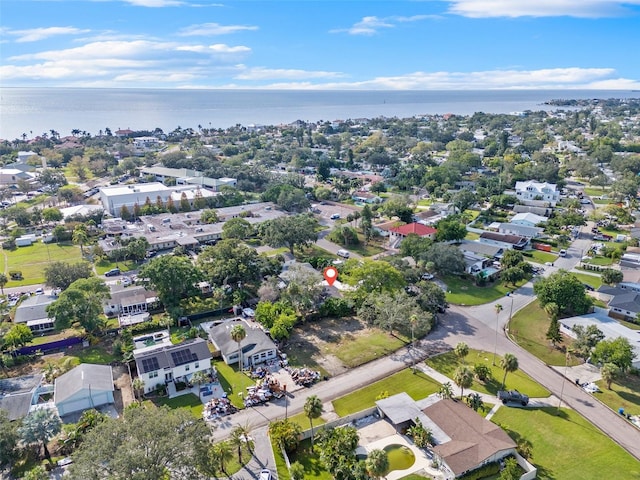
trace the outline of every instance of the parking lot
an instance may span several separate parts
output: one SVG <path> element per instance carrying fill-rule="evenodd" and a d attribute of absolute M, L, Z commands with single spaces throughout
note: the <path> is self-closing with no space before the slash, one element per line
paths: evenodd
<path fill-rule="evenodd" d="M 329 203 L 330 202 L 320 202 L 312 204 L 312 211 L 321 218 L 321 223 L 331 225 L 338 219 L 331 219 L 332 216 L 336 215 L 340 215 L 339 219 L 345 219 L 351 213 L 359 210 L 358 208 L 346 205 Z"/>

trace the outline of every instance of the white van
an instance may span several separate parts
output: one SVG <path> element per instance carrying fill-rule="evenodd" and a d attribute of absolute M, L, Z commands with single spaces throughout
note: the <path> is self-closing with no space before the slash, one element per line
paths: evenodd
<path fill-rule="evenodd" d="M 566 257 L 567 253 L 568 252 L 564 249 L 562 249 L 559 251 L 559 255 L 562 257 Z"/>
<path fill-rule="evenodd" d="M 337 251 L 337 255 L 344 258 L 349 258 L 350 254 L 350 252 L 346 250 L 342 249 L 341 249 Z"/>

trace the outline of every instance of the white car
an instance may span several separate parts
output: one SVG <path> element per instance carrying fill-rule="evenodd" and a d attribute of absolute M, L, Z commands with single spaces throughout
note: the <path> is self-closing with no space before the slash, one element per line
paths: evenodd
<path fill-rule="evenodd" d="M 260 471 L 259 480 L 272 480 L 272 476 L 271 471 L 267 469 L 264 469 Z"/>
<path fill-rule="evenodd" d="M 35 291 L 35 295 L 43 295 L 44 293 L 44 292 L 43 288 L 37 288 Z"/>
<path fill-rule="evenodd" d="M 130 286 L 132 283 L 132 279 L 126 276 L 122 278 L 121 283 L 124 286 Z"/>

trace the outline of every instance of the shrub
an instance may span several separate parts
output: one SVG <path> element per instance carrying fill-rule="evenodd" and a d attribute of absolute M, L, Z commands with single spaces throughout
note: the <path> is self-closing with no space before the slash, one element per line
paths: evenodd
<path fill-rule="evenodd" d="M 499 462 L 492 462 L 494 463 L 487 464 L 460 477 L 459 478 L 463 480 L 478 480 L 494 475 L 498 474 L 500 471 L 500 466 Z"/>

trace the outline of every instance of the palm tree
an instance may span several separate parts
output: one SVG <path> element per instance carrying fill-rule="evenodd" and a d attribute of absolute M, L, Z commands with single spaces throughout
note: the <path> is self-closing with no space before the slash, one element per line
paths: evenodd
<path fill-rule="evenodd" d="M 493 360 L 492 365 L 495 365 L 496 356 L 497 352 L 497 340 L 498 336 L 499 320 L 499 315 L 502 310 L 503 310 L 503 306 L 501 304 L 497 303 L 494 307 L 496 314 L 496 326 L 495 343 Z"/>
<path fill-rule="evenodd" d="M 237 451 L 238 461 L 243 466 L 242 455 L 242 447 L 245 442 L 245 438 L 242 429 L 234 428 L 231 433 L 230 437 L 229 442 L 231 446 L 236 448 Z"/>
<path fill-rule="evenodd" d="M 456 356 L 460 359 L 460 361 L 464 363 L 465 356 L 466 357 L 469 353 L 469 349 L 468 345 L 464 342 L 459 342 L 455 347 L 454 352 Z"/>
<path fill-rule="evenodd" d="M 145 385 L 143 380 L 139 377 L 138 377 L 133 380 L 132 385 L 134 395 L 138 401 L 140 401 L 142 396 L 142 394 L 144 391 L 144 387 Z"/>
<path fill-rule="evenodd" d="M 4 287 L 8 282 L 8 278 L 5 273 L 0 273 L 0 290 L 2 295 L 4 295 Z"/>
<path fill-rule="evenodd" d="M 376 479 L 384 475 L 388 471 L 389 467 L 389 462 L 387 454 L 388 453 L 381 449 L 374 449 L 369 452 L 365 461 L 366 465 L 366 471 L 372 478 Z"/>
<path fill-rule="evenodd" d="M 602 378 L 606 383 L 607 389 L 611 390 L 611 385 L 619 371 L 619 369 L 616 364 L 610 363 L 606 363 L 601 367 L 600 371 Z"/>
<path fill-rule="evenodd" d="M 323 412 L 323 405 L 321 400 L 315 395 L 310 395 L 306 400 L 304 406 L 304 410 L 305 416 L 309 419 L 310 423 L 311 431 L 311 442 L 312 448 L 314 443 L 313 424 L 313 419 L 319 418 Z"/>
<path fill-rule="evenodd" d="M 443 399 L 451 399 L 453 396 L 452 386 L 450 382 L 445 382 L 447 383 L 442 384 L 439 390 L 438 395 Z"/>
<path fill-rule="evenodd" d="M 53 438 L 61 432 L 62 423 L 56 412 L 50 409 L 40 409 L 32 412 L 23 419 L 22 425 L 18 428 L 18 432 L 25 444 L 42 443 L 45 458 L 53 465 L 50 453 L 47 447 L 47 443 Z"/>
<path fill-rule="evenodd" d="M 479 409 L 483 409 L 484 408 L 484 404 L 481 395 L 478 393 L 472 393 L 467 396 L 467 404 L 468 404 L 470 408 L 477 412 Z"/>
<path fill-rule="evenodd" d="M 507 373 L 511 372 L 515 372 L 519 367 L 518 360 L 516 356 L 508 352 L 500 361 L 500 367 L 505 371 L 502 384 L 502 388 L 504 389 L 507 375 Z"/>
<path fill-rule="evenodd" d="M 72 240 L 74 244 L 79 244 L 81 249 L 81 253 L 84 257 L 84 251 L 83 246 L 87 243 L 89 238 L 86 226 L 83 224 L 78 224 L 74 229 L 72 236 Z"/>
<path fill-rule="evenodd" d="M 454 381 L 461 390 L 460 398 L 463 399 L 464 389 L 468 388 L 472 385 L 473 379 L 473 372 L 466 366 L 461 366 L 456 369 L 454 376 Z"/>
<path fill-rule="evenodd" d="M 220 469 L 224 474 L 228 476 L 226 469 L 226 465 L 227 461 L 231 460 L 232 456 L 233 456 L 231 444 L 227 441 L 223 441 L 212 446 L 213 455 L 217 460 Z"/>
<path fill-rule="evenodd" d="M 239 371 L 243 371 L 243 365 L 241 343 L 246 337 L 246 331 L 244 327 L 240 324 L 236 324 L 236 325 L 232 327 L 230 334 L 231 338 L 238 344 L 239 367 Z"/>

